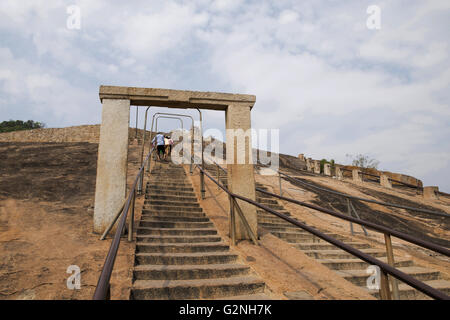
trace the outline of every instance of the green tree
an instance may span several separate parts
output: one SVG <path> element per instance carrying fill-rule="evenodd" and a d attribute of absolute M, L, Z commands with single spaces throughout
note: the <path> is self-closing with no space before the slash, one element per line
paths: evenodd
<path fill-rule="evenodd" d="M 352 165 L 355 166 L 365 169 L 371 168 L 376 169 L 378 168 L 379 162 L 378 160 L 371 158 L 367 155 L 359 154 L 355 156 L 349 155 L 348 154 L 345 156 L 352 158 Z"/>
<path fill-rule="evenodd" d="M 3 132 L 9 132 L 23 130 L 28 130 L 32 129 L 45 128 L 45 124 L 44 123 L 31 120 L 26 121 L 18 120 L 10 120 L 8 121 L 4 121 L 0 123 L 0 133 Z"/>

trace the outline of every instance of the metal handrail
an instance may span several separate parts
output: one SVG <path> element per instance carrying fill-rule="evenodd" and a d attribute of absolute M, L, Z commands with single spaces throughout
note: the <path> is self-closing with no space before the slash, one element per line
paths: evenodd
<path fill-rule="evenodd" d="M 181 125 L 181 128 L 182 132 L 184 131 L 184 127 L 182 119 L 180 117 L 164 116 L 158 116 L 156 119 L 156 126 L 155 131 L 158 132 L 158 120 L 161 118 L 168 119 L 172 119 L 179 120 Z"/>
<path fill-rule="evenodd" d="M 370 264 L 378 266 L 382 272 L 382 281 L 387 281 L 386 274 L 389 274 L 431 297 L 436 299 L 449 300 L 449 296 L 414 278 L 390 265 L 379 260 L 363 252 L 325 234 L 296 220 L 285 215 L 255 201 L 233 193 L 230 191 L 217 181 L 201 168 L 197 166 L 200 171 L 232 197 L 236 198 L 251 204 L 277 216 L 282 219 L 291 223 L 332 244 L 341 249 L 353 255 Z M 324 212 L 330 211 L 316 206 L 314 209 Z M 450 255 L 450 251 L 442 247 L 443 254 Z M 388 291 L 389 285 L 385 284 L 381 287 Z M 361 220 L 354 219 L 356 223 L 361 223 Z M 348 219 L 350 218 L 342 215 L 342 218 Z M 281 198 L 285 198 L 274 194 L 273 195 Z M 386 291 L 383 295 L 386 297 Z M 375 225 L 373 226 L 380 227 Z"/>
<path fill-rule="evenodd" d="M 185 114 L 171 113 L 161 112 L 157 112 L 153 115 L 152 120 L 151 131 L 150 144 L 153 138 L 153 127 L 155 116 L 159 115 L 163 115 L 176 116 L 190 118 L 191 120 L 191 133 L 192 137 L 191 146 L 191 151 L 192 155 L 191 156 L 191 162 L 193 162 L 192 158 L 194 153 L 194 120 L 192 116 Z M 190 166 L 190 171 L 192 174 L 192 163 Z"/>
<path fill-rule="evenodd" d="M 120 243 L 122 233 L 125 226 L 126 221 L 130 205 L 132 205 L 134 211 L 134 202 L 136 194 L 136 187 L 140 178 L 143 173 L 146 164 L 149 160 L 154 148 L 152 148 L 148 154 L 145 160 L 141 166 L 132 187 L 124 207 L 122 211 L 122 216 L 119 222 L 113 239 L 102 269 L 93 297 L 93 300 L 106 300 L 110 299 L 110 280 L 114 265 Z M 132 233 L 132 228 L 128 231 Z M 132 225 L 133 221 L 129 224 Z"/>
<path fill-rule="evenodd" d="M 347 221 L 359 224 L 371 229 L 382 233 L 389 234 L 398 238 L 417 245 L 431 250 L 442 254 L 446 256 L 450 257 L 450 250 L 446 248 L 424 240 L 419 239 L 409 235 L 386 227 L 373 223 L 342 214 L 328 209 L 289 198 L 272 193 L 256 187 L 256 191 L 299 205 L 320 211 L 322 212 Z"/>
<path fill-rule="evenodd" d="M 450 257 L 450 250 L 446 248 L 424 240 L 418 239 L 404 233 L 376 224 L 369 222 L 356 218 L 349 216 L 324 208 L 311 204 L 282 196 L 282 195 L 275 194 L 259 188 L 255 188 L 256 191 L 290 202 L 326 213 L 335 217 L 340 218 L 347 221 L 356 223 L 382 233 L 389 234 L 398 238 L 415 244 L 434 251 Z M 217 167 L 221 168 L 224 172 L 228 171 L 214 162 Z"/>
<path fill-rule="evenodd" d="M 398 208 L 415 211 L 434 215 L 446 217 L 450 217 L 450 215 L 445 213 L 438 212 L 425 209 L 417 208 L 390 203 L 377 201 L 375 200 L 357 197 L 346 194 L 336 191 L 325 188 L 319 187 L 305 182 L 279 171 L 280 174 L 288 178 L 296 181 L 309 187 L 328 192 L 337 195 L 350 199 L 358 200 L 360 201 L 373 203 L 385 206 Z"/>
<path fill-rule="evenodd" d="M 378 204 L 380 205 L 393 207 L 410 210 L 425 213 L 446 217 L 450 217 L 450 215 L 445 213 L 437 212 L 425 209 L 417 208 L 406 206 L 389 203 L 353 196 L 336 191 L 325 188 L 319 187 L 305 182 L 290 176 L 278 170 L 277 174 L 278 173 L 285 176 L 290 179 L 294 180 L 300 183 L 308 186 L 314 188 L 334 194 L 339 195 L 345 198 Z M 213 163 L 226 173 L 228 171 L 223 168 L 213 161 Z M 344 169 L 347 170 L 349 169 Z"/>

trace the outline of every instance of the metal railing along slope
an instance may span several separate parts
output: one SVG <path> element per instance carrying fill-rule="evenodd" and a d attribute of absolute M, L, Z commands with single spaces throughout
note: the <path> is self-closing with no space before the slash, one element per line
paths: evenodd
<path fill-rule="evenodd" d="M 336 191 L 327 188 L 315 186 L 315 185 L 307 183 L 303 181 L 288 175 L 284 173 L 279 171 L 279 174 L 284 176 L 289 179 L 293 180 L 308 187 L 315 188 L 315 189 L 327 192 L 344 197 L 345 198 L 350 199 L 377 204 L 390 207 L 394 207 L 409 210 L 425 213 L 433 215 L 447 217 L 449 218 L 450 216 L 449 214 L 439 212 L 430 210 L 412 207 L 379 201 L 375 200 L 369 199 L 353 196 Z"/>
<path fill-rule="evenodd" d="M 405 283 L 427 295 L 435 299 L 441 299 L 446 300 L 450 299 L 446 294 L 441 292 L 395 268 L 394 264 L 391 239 L 391 235 L 403 240 L 445 255 L 450 258 L 450 250 L 434 244 L 382 226 L 351 217 L 323 208 L 271 193 L 258 188 L 255 190 L 271 196 L 316 210 L 331 215 L 335 217 L 365 226 L 373 230 L 383 233 L 385 237 L 388 260 L 387 264 L 367 254 L 317 230 L 266 206 L 255 201 L 233 193 L 226 188 L 201 168 L 197 166 L 199 170 L 229 195 L 233 200 L 239 199 L 246 202 L 277 216 L 282 219 L 326 241 L 370 264 L 378 266 L 381 272 L 381 282 L 380 295 L 382 299 L 391 299 L 387 274 Z M 398 287 L 395 283 L 395 279 L 392 279 L 393 289 L 396 293 L 398 300 Z M 230 218 L 233 218 L 233 209 L 230 205 Z"/>
<path fill-rule="evenodd" d="M 135 200 L 137 189 L 137 185 L 140 179 L 144 174 L 144 169 L 151 156 L 154 149 L 152 147 L 145 160 L 142 164 L 137 175 L 127 198 L 120 212 L 102 236 L 104 238 L 120 215 L 121 215 L 117 228 L 101 272 L 93 297 L 94 300 L 110 300 L 110 280 L 121 239 L 121 234 L 123 233 L 130 206 L 132 213 L 130 219 L 128 234 L 128 240 L 132 241 Z"/>

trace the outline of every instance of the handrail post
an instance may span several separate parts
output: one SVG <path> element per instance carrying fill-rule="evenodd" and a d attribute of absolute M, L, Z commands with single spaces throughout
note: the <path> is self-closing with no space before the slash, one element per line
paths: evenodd
<path fill-rule="evenodd" d="M 395 268 L 395 263 L 391 238 L 390 234 L 386 233 L 384 233 L 385 243 L 386 247 L 387 257 L 388 264 Z M 395 300 L 399 300 L 399 294 L 398 283 L 397 279 L 391 276 L 389 276 L 390 281 L 392 286 L 392 291 L 393 299 Z"/>
<path fill-rule="evenodd" d="M 347 212 L 350 217 L 351 217 L 351 213 L 350 202 L 349 198 L 346 198 L 347 202 L 347 210 L 348 208 Z M 351 233 L 353 237 L 354 234 L 353 225 L 351 221 L 350 223 Z"/>
<path fill-rule="evenodd" d="M 360 219 L 360 218 L 356 210 L 351 201 L 349 201 L 349 203 L 354 214 L 355 214 L 356 218 Z M 367 231 L 365 227 L 361 225 L 361 227 L 365 234 L 365 236 L 369 236 L 368 235 Z"/>
<path fill-rule="evenodd" d="M 203 171 L 200 171 L 200 179 L 201 195 L 201 199 L 205 199 L 205 184 L 204 175 Z"/>
<path fill-rule="evenodd" d="M 219 165 L 216 164 L 217 170 L 217 180 L 220 184 L 220 172 Z M 218 190 L 220 190 L 220 188 L 221 187 L 217 186 Z"/>
<path fill-rule="evenodd" d="M 282 185 L 281 176 L 280 172 L 278 172 L 279 184 L 280 196 L 282 196 Z"/>
<path fill-rule="evenodd" d="M 131 204 L 131 213 L 129 221 L 128 242 L 129 240 L 129 242 L 133 241 L 133 229 L 134 223 L 135 205 L 136 194 L 137 193 L 133 192 L 133 198 Z"/>
<path fill-rule="evenodd" d="M 257 236 L 254 234 L 249 225 L 247 220 L 235 198 L 236 197 L 233 197 L 233 201 L 234 203 L 240 218 L 243 224 L 251 238 L 255 245 L 259 245 L 258 242 Z"/>
<path fill-rule="evenodd" d="M 388 276 L 386 272 L 380 268 L 380 296 L 381 300 L 391 300 L 391 296 L 389 286 Z"/>
<path fill-rule="evenodd" d="M 136 123 L 135 136 L 136 141 L 138 138 L 138 116 L 139 106 L 136 106 Z"/>
<path fill-rule="evenodd" d="M 234 207 L 234 203 L 231 195 L 229 193 L 230 211 L 230 235 L 231 241 L 233 245 L 236 245 L 236 235 L 235 220 Z"/>
<path fill-rule="evenodd" d="M 125 198 L 123 203 L 113 220 L 111 221 L 110 225 L 106 228 L 104 232 L 100 238 L 100 240 L 104 240 L 110 231 L 113 227 L 115 223 L 122 213 L 124 207 L 126 203 L 127 199 Z"/>

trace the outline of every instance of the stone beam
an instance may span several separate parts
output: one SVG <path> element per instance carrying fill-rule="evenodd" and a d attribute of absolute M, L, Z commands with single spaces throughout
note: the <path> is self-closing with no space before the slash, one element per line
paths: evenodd
<path fill-rule="evenodd" d="M 228 105 L 236 105 L 243 104 L 252 108 L 256 100 L 256 96 L 252 95 L 225 93 L 192 91 L 150 88 L 122 87 L 120 86 L 100 86 L 99 96 L 101 101 L 104 99 L 122 99 L 129 100 L 131 105 L 144 106 L 156 106 L 172 108 L 195 108 L 227 111 Z"/>

